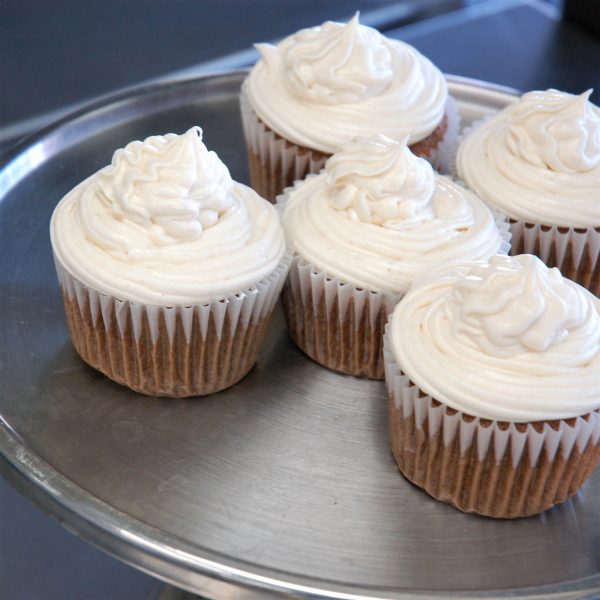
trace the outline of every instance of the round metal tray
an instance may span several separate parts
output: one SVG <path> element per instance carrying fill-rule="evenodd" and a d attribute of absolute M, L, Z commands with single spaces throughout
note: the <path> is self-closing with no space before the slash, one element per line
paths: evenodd
<path fill-rule="evenodd" d="M 478 598 L 499 597 L 588 598 L 600 593 L 600 471 L 572 501 L 534 518 L 505 522 L 464 514 L 433 499 L 406 481 L 399 473 L 387 447 L 385 385 L 335 374 L 313 363 L 292 344 L 278 313 L 257 365 L 243 381 L 231 389 L 202 399 L 171 400 L 142 397 L 108 380 L 79 360 L 69 340 L 51 257 L 48 230 L 50 214 L 60 198 L 78 182 L 110 161 L 113 150 L 136 138 L 202 125 L 208 147 L 217 151 L 237 179 L 246 181 L 245 149 L 236 99 L 243 71 L 140 89 L 79 112 L 37 135 L 16 150 L 0 172 L 0 255 L 2 259 L 0 305 L 0 449 L 3 455 L 2 471 L 13 483 L 78 534 L 129 563 L 188 590 L 220 598 L 263 598 L 273 593 L 342 598 Z M 498 110 L 515 98 L 506 90 L 478 82 L 448 78 L 466 122 Z"/>

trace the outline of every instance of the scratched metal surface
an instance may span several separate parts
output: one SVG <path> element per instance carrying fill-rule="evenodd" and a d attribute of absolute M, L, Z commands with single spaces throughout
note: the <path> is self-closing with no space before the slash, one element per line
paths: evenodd
<path fill-rule="evenodd" d="M 164 400 L 140 396 L 105 379 L 78 359 L 69 341 L 51 258 L 47 224 L 54 206 L 67 190 L 109 161 L 113 150 L 133 139 L 201 124 L 208 146 L 218 152 L 238 180 L 246 181 L 245 157 L 237 106 L 237 92 L 243 73 L 150 88 L 95 108 L 46 131 L 16 153 L 0 173 L 0 424 L 0 448 L 4 456 L 2 470 L 17 486 L 79 534 L 125 560 L 189 590 L 221 598 L 254 598 L 277 592 L 332 597 L 531 597 L 590 598 L 600 594 L 600 471 L 573 500 L 538 517 L 508 523 L 466 515 L 431 499 L 400 476 L 387 448 L 384 384 L 337 375 L 315 365 L 292 345 L 278 313 L 256 368 L 234 389 L 198 400 Z M 509 93 L 456 80 L 450 84 L 466 121 L 493 112 L 511 100 Z"/>

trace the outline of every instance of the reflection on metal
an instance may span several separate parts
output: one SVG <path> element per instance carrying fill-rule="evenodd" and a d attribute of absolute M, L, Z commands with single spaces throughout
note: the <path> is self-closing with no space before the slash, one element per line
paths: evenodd
<path fill-rule="evenodd" d="M 308 360 L 291 342 L 278 313 L 256 368 L 232 389 L 202 399 L 168 400 L 141 396 L 111 382 L 79 361 L 68 339 L 48 241 L 48 221 L 56 202 L 76 183 L 109 162 L 113 149 L 150 134 L 184 131 L 195 123 L 204 127 L 206 144 L 218 152 L 237 180 L 247 180 L 246 163 L 237 98 L 244 71 L 142 89 L 75 114 L 15 151 L 0 172 L 0 255 L 3 261 L 0 279 L 0 435 L 1 471 L 21 490 L 75 532 L 110 553 L 181 588 L 210 597 L 245 599 L 264 598 L 276 593 L 298 597 L 353 598 L 591 598 L 600 591 L 600 471 L 573 500 L 534 519 L 499 521 L 463 514 L 430 498 L 399 475 L 388 448 L 384 384 L 335 374 Z M 467 122 L 500 109 L 515 98 L 506 90 L 450 77 L 450 87 Z M 43 147 L 43 160 L 35 165 L 30 152 Z"/>

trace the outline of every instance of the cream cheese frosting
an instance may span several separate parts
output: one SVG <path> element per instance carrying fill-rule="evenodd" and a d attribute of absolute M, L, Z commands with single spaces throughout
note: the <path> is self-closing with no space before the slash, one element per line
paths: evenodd
<path fill-rule="evenodd" d="M 328 160 L 323 171 L 300 182 L 282 199 L 283 214 L 282 221 L 290 249 L 331 276 L 337 277 L 359 288 L 392 293 L 405 293 L 414 279 L 446 261 L 485 258 L 507 249 L 493 214 L 475 195 L 446 177 L 435 174 L 429 163 L 411 153 L 404 140 L 399 142 L 382 135 L 370 138 L 358 138 Z"/>
<path fill-rule="evenodd" d="M 471 132 L 460 146 L 457 157 L 457 169 L 460 176 L 474 191 L 511 217 L 529 222 L 560 226 L 589 227 L 600 226 L 600 109 L 589 101 L 591 90 L 579 95 L 573 95 L 552 90 L 530 92 L 490 120 Z"/>
<path fill-rule="evenodd" d="M 262 56 L 243 85 L 251 105 L 261 120 L 283 137 L 299 145 L 331 154 L 356 137 L 384 133 L 395 138 L 409 137 L 409 143 L 413 144 L 427 137 L 441 122 L 445 112 L 448 95 L 446 82 L 441 72 L 414 48 L 402 42 L 385 38 L 376 30 L 360 24 L 357 15 L 347 24 L 327 22 L 320 26 L 302 30 L 286 38 L 277 45 L 256 44 Z"/>
<path fill-rule="evenodd" d="M 266 277 L 277 265 L 286 251 L 283 233 L 275 208 L 249 188 L 232 180 L 227 168 L 213 151 L 208 151 L 202 140 L 202 129 L 194 127 L 182 135 L 169 134 L 132 142 L 114 153 L 111 164 L 85 180 L 65 196 L 55 209 L 51 223 L 51 237 L 55 256 L 69 272 L 83 283 L 107 295 L 143 304 L 169 306 L 213 301 L 240 291 Z"/>
<path fill-rule="evenodd" d="M 562 277 L 557 268 L 548 268 L 534 255 L 520 255 L 515 257 L 495 256 L 487 262 L 477 261 L 450 266 L 417 282 L 396 308 L 391 318 L 389 332 L 392 352 L 401 369 L 423 391 L 452 408 L 476 417 L 513 422 L 523 422 L 569 418 L 585 414 L 600 408 L 600 300 L 579 285 Z"/>

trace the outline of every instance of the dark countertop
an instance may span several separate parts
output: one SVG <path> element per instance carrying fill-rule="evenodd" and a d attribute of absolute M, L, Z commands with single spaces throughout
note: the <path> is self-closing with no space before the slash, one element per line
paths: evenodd
<path fill-rule="evenodd" d="M 298 27 L 310 26 L 328 18 L 345 18 L 358 9 L 364 10 L 390 4 L 389 0 L 376 0 L 323 2 L 316 0 L 289 3 L 270 0 L 252 0 L 250 11 L 247 0 L 175 0 L 168 2 L 161 0 L 89 0 L 83 5 L 80 0 L 56 0 L 52 2 L 33 2 L 29 0 L 3 0 L 0 24 L 0 81 L 9 83 L 0 90 L 0 126 L 155 77 L 249 47 L 256 41 L 266 41 L 282 36 Z M 24 10 L 23 4 L 29 4 L 31 10 Z"/>
<path fill-rule="evenodd" d="M 42 123 L 58 109 L 122 87 L 169 74 L 227 54 L 247 50 L 252 42 L 270 40 L 329 18 L 346 19 L 356 10 L 378 9 L 375 18 L 390 35 L 409 41 L 446 72 L 491 81 L 524 90 L 553 87 L 576 93 L 595 87 L 594 99 L 597 104 L 600 97 L 600 40 L 579 26 L 561 21 L 558 11 L 547 3 L 493 0 L 469 3 L 469 7 L 400 27 L 398 23 L 455 8 L 460 2 L 426 2 L 418 10 L 385 0 L 285 1 L 204 0 L 201 4 L 194 0 L 108 0 L 83 3 L 73 0 L 44 3 L 31 0 L 3 0 L 0 29 L 0 142 L 6 146 L 29 128 Z M 2 522 L 0 537 L 0 596 L 17 600 L 79 598 L 86 600 L 155 598 L 161 586 L 156 580 L 122 564 L 72 536 L 0 481 L 0 506 Z M 248 62 L 251 52 L 234 55 L 229 64 Z"/>
<path fill-rule="evenodd" d="M 3 0 L 0 28 L 0 146 L 6 148 L 20 137 L 56 119 L 65 110 L 115 90 L 156 79 L 201 73 L 201 64 L 215 69 L 251 64 L 256 55 L 252 50 L 252 42 L 275 40 L 296 29 L 331 19 L 344 20 L 358 10 L 363 11 L 363 21 L 414 45 L 448 73 L 491 81 L 525 90 L 553 87 L 576 93 L 594 86 L 593 102 L 600 102 L 600 40 L 578 25 L 561 20 L 558 9 L 543 0 L 379 0 L 285 0 L 203 0 L 201 6 L 194 0 L 126 0 L 90 0 L 83 6 L 76 0 L 57 0 L 51 4 L 29 0 Z"/>
<path fill-rule="evenodd" d="M 69 598 L 75 600 L 154 600 L 160 592 L 163 583 L 112 558 L 88 544 L 61 527 L 60 523 L 43 514 L 0 477 L 0 503 L 1 517 L 0 552 L 0 597 L 15 600 L 61 600 Z"/>
<path fill-rule="evenodd" d="M 29 120 L 33 126 L 40 124 L 39 116 L 87 100 L 112 91 L 156 78 L 233 53 L 250 49 L 253 43 L 275 40 L 303 27 L 313 26 L 327 20 L 348 20 L 359 9 L 372 25 L 386 24 L 390 26 L 460 6 L 461 0 L 428 0 L 397 2 L 390 0 L 201 0 L 86 0 L 85 5 L 78 0 L 55 0 L 51 3 L 32 0 L 3 0 L 0 29 L 0 143 L 16 124 Z"/>
<path fill-rule="evenodd" d="M 591 87 L 595 90 L 591 100 L 600 104 L 600 39 L 575 24 L 562 21 L 557 10 L 542 3 L 503 0 L 478 4 L 464 10 L 388 32 L 387 35 L 397 36 L 415 46 L 445 72 L 493 82 L 525 91 L 552 88 L 573 93 L 581 93 Z"/>

